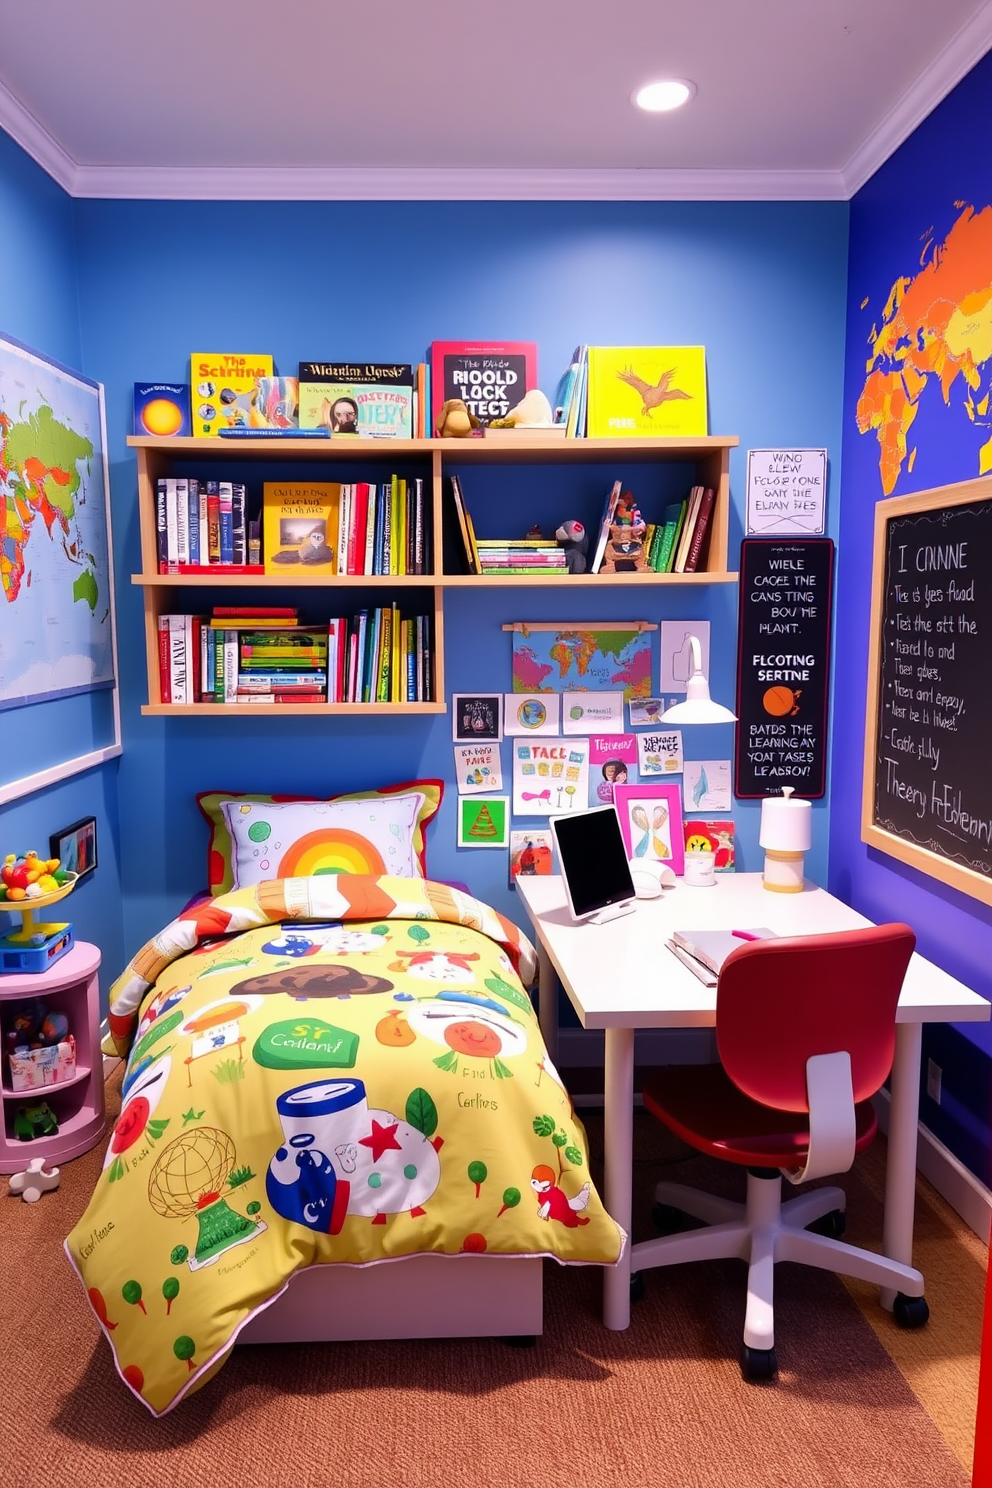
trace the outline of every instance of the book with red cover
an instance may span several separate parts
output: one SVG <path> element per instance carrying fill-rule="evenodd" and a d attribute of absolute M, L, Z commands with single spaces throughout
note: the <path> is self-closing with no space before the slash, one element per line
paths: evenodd
<path fill-rule="evenodd" d="M 506 416 L 528 391 L 537 388 L 537 344 L 532 342 L 434 341 L 430 348 L 431 410 L 431 434 L 436 430 L 441 407 L 448 400 L 461 399 L 483 427 Z"/>
<path fill-rule="evenodd" d="M 697 571 L 705 546 L 715 503 L 715 491 L 711 488 L 706 488 L 701 497 L 682 572 L 689 573 Z"/>

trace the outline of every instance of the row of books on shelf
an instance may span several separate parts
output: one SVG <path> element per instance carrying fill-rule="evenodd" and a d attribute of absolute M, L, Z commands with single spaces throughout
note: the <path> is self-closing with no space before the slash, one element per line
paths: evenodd
<path fill-rule="evenodd" d="M 429 571 L 430 506 L 423 480 L 392 476 L 388 482 L 264 482 L 259 516 L 248 517 L 246 485 L 232 481 L 161 477 L 156 486 L 157 569 L 163 574 L 231 569 L 289 575 L 294 571 L 328 575 L 420 575 Z"/>
<path fill-rule="evenodd" d="M 565 551 L 554 540 L 542 538 L 506 539 L 479 539 L 475 532 L 474 524 L 465 502 L 459 477 L 451 475 L 450 485 L 467 572 L 472 574 L 533 575 L 541 574 L 548 575 L 567 572 Z"/>
<path fill-rule="evenodd" d="M 215 610 L 209 617 L 186 614 L 161 615 L 158 620 L 160 701 L 165 704 L 214 703 L 218 704 L 407 703 L 433 700 L 433 639 L 431 618 L 424 615 L 404 616 L 396 605 L 361 610 L 351 617 L 332 617 L 326 625 L 305 625 L 292 610 L 283 612 Z"/>
<path fill-rule="evenodd" d="M 413 363 L 335 360 L 298 362 L 295 376 L 277 375 L 271 354 L 193 353 L 190 358 L 190 383 L 134 383 L 133 426 L 135 434 L 160 436 L 301 437 L 423 438 L 437 431 L 444 406 L 457 399 L 476 432 L 529 418 L 520 405 L 532 393 L 547 407 L 538 377 L 538 350 L 536 342 L 479 341 L 432 341 L 425 362 Z M 570 437 L 667 436 L 695 437 L 708 432 L 704 346 L 581 346 L 576 349 L 556 388 L 551 417 Z"/>

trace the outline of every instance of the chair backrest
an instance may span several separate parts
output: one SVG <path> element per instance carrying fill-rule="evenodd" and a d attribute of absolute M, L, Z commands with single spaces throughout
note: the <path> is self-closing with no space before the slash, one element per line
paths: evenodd
<path fill-rule="evenodd" d="M 906 924 L 892 923 L 846 932 L 745 942 L 724 961 L 717 987 L 716 1031 L 718 1052 L 727 1074 L 743 1091 L 757 1101 L 788 1111 L 807 1111 L 806 1063 L 809 1056 L 846 1050 L 851 1057 L 854 1098 L 858 1102 L 875 1094 L 889 1074 L 894 1054 L 896 1009 L 904 977 L 915 946 L 915 934 Z"/>

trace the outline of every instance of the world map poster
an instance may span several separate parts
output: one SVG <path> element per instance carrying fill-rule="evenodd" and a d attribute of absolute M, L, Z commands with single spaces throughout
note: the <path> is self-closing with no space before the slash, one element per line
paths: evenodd
<path fill-rule="evenodd" d="M 114 685 L 115 671 L 105 425 L 102 387 L 8 337 L 0 336 L 0 695 L 0 710 Z"/>
<path fill-rule="evenodd" d="M 512 675 L 514 692 L 623 691 L 626 701 L 651 695 L 651 648 L 649 631 L 637 624 L 613 624 L 521 626 L 513 631 Z"/>

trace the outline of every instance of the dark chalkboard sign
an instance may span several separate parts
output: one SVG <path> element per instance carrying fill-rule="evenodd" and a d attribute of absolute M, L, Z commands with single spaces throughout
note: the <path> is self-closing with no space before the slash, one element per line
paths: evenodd
<path fill-rule="evenodd" d="M 779 794 L 783 786 L 792 786 L 797 797 L 820 798 L 825 793 L 833 551 L 833 541 L 825 538 L 744 539 L 741 549 L 739 601 L 735 794 L 743 799 Z"/>
<path fill-rule="evenodd" d="M 862 840 L 989 904 L 992 899 L 992 479 L 981 479 L 878 503 L 875 523 L 872 621 L 862 818 Z"/>

